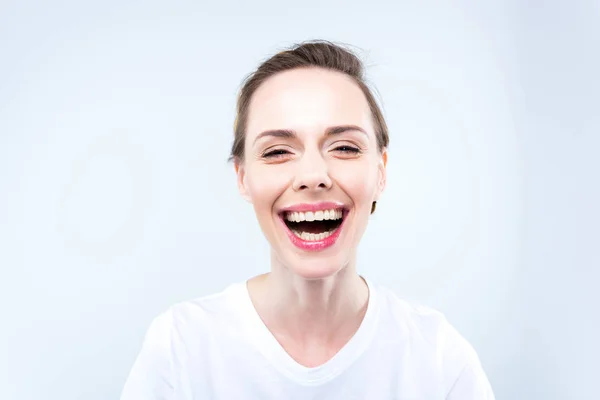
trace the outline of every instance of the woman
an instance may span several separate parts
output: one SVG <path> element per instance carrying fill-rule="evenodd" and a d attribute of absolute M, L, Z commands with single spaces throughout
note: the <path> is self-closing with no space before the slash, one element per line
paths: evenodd
<path fill-rule="evenodd" d="M 474 350 L 438 311 L 408 304 L 388 290 L 356 274 L 356 249 L 386 182 L 388 132 L 382 113 L 362 77 L 362 63 L 350 51 L 326 41 L 307 42 L 273 56 L 248 77 L 239 95 L 232 153 L 240 194 L 253 205 L 259 223 L 271 246 L 271 272 L 232 285 L 219 293 L 174 305 L 153 321 L 123 391 L 122 400 L 183 399 L 418 399 L 487 400 L 495 398 Z"/>

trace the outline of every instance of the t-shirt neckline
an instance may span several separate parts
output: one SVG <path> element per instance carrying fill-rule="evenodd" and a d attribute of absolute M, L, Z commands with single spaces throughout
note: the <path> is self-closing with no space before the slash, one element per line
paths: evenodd
<path fill-rule="evenodd" d="M 233 289 L 236 291 L 240 305 L 241 316 L 244 322 L 244 327 L 251 337 L 249 339 L 277 370 L 292 380 L 300 384 L 308 386 L 320 385 L 336 377 L 349 367 L 366 349 L 373 338 L 378 321 L 379 309 L 377 292 L 374 285 L 366 278 L 362 277 L 368 286 L 369 292 L 369 297 L 366 311 L 360 326 L 350 340 L 330 359 L 320 366 L 314 367 L 307 367 L 299 363 L 289 355 L 266 326 L 260 317 L 253 304 L 248 290 L 247 281 L 237 283 Z"/>

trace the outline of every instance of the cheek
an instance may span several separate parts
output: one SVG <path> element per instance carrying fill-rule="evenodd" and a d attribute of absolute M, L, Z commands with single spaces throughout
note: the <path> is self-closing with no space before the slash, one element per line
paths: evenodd
<path fill-rule="evenodd" d="M 351 163 L 347 163 L 335 169 L 335 179 L 341 187 L 352 199 L 358 207 L 366 204 L 370 205 L 375 194 L 378 179 L 377 170 L 371 163 Z"/>
<path fill-rule="evenodd" d="M 271 166 L 258 166 L 248 170 L 246 178 L 249 191 L 252 202 L 256 210 L 270 210 L 276 200 L 287 188 L 289 179 L 287 175 L 278 169 L 277 170 Z"/>

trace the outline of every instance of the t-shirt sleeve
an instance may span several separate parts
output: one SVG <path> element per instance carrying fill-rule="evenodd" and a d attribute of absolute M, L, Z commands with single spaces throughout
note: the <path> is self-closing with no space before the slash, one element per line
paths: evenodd
<path fill-rule="evenodd" d="M 127 379 L 121 394 L 120 400 L 169 400 L 173 391 L 172 376 L 171 340 L 172 322 L 172 316 L 170 310 L 164 312 L 153 320 L 146 332 L 142 347 L 135 361 Z"/>
<path fill-rule="evenodd" d="M 477 356 L 473 354 L 470 359 L 464 367 L 447 395 L 446 400 L 495 400 L 495 398 L 490 384 Z"/>

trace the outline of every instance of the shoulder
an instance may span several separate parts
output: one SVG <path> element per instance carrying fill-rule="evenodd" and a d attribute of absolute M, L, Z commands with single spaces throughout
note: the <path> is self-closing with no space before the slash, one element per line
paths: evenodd
<path fill-rule="evenodd" d="M 209 338 L 214 337 L 231 325 L 235 308 L 234 299 L 236 290 L 239 290 L 239 285 L 233 284 L 219 292 L 190 299 L 175 303 L 158 313 L 152 318 L 146 330 L 142 347 L 142 353 L 147 358 L 162 363 L 177 356 L 179 350 L 203 345 Z"/>
<path fill-rule="evenodd" d="M 395 322 L 412 333 L 421 336 L 424 340 L 432 345 L 438 344 L 439 340 L 445 338 L 458 339 L 456 331 L 442 312 L 436 309 L 416 302 L 410 301 L 400 297 L 392 289 L 378 284 L 377 289 L 379 300 L 382 304 L 387 314 L 387 318 L 392 318 Z"/>
<path fill-rule="evenodd" d="M 482 368 L 479 357 L 474 348 L 470 343 L 451 323 L 442 312 L 431 307 L 402 299 L 391 290 L 381 286 L 378 291 L 384 306 L 384 322 L 392 325 L 397 335 L 407 341 L 410 345 L 410 351 L 422 361 L 428 358 L 443 376 L 444 386 L 449 390 L 469 379 L 476 380 L 471 385 L 480 385 L 488 390 L 489 384 Z M 492 397 L 480 397 L 484 400 Z"/>
<path fill-rule="evenodd" d="M 174 369 L 178 363 L 179 358 L 196 346 L 201 346 L 208 337 L 215 336 L 214 327 L 228 315 L 227 311 L 235 287 L 232 286 L 218 293 L 176 303 L 156 315 L 150 323 L 146 331 L 142 346 L 127 379 L 121 395 L 121 399 L 157 399 L 170 398 L 175 384 L 176 378 Z"/>
<path fill-rule="evenodd" d="M 455 356 L 459 358 L 472 356 L 474 352 L 473 348 L 470 344 L 456 329 L 442 312 L 434 308 L 400 298 L 396 293 L 389 289 L 384 287 L 379 287 L 378 289 L 382 301 L 384 302 L 386 310 L 386 317 L 392 320 L 391 322 L 414 340 L 419 340 L 424 345 L 432 349 L 441 350 L 445 352 L 448 356 Z"/>
<path fill-rule="evenodd" d="M 185 331 L 202 329 L 206 329 L 223 323 L 227 320 L 232 318 L 232 313 L 235 309 L 235 303 L 238 299 L 241 288 L 241 283 L 234 283 L 218 292 L 189 299 L 175 303 L 159 314 L 154 318 L 151 324 L 157 331 L 162 332 L 169 330 Z"/>

